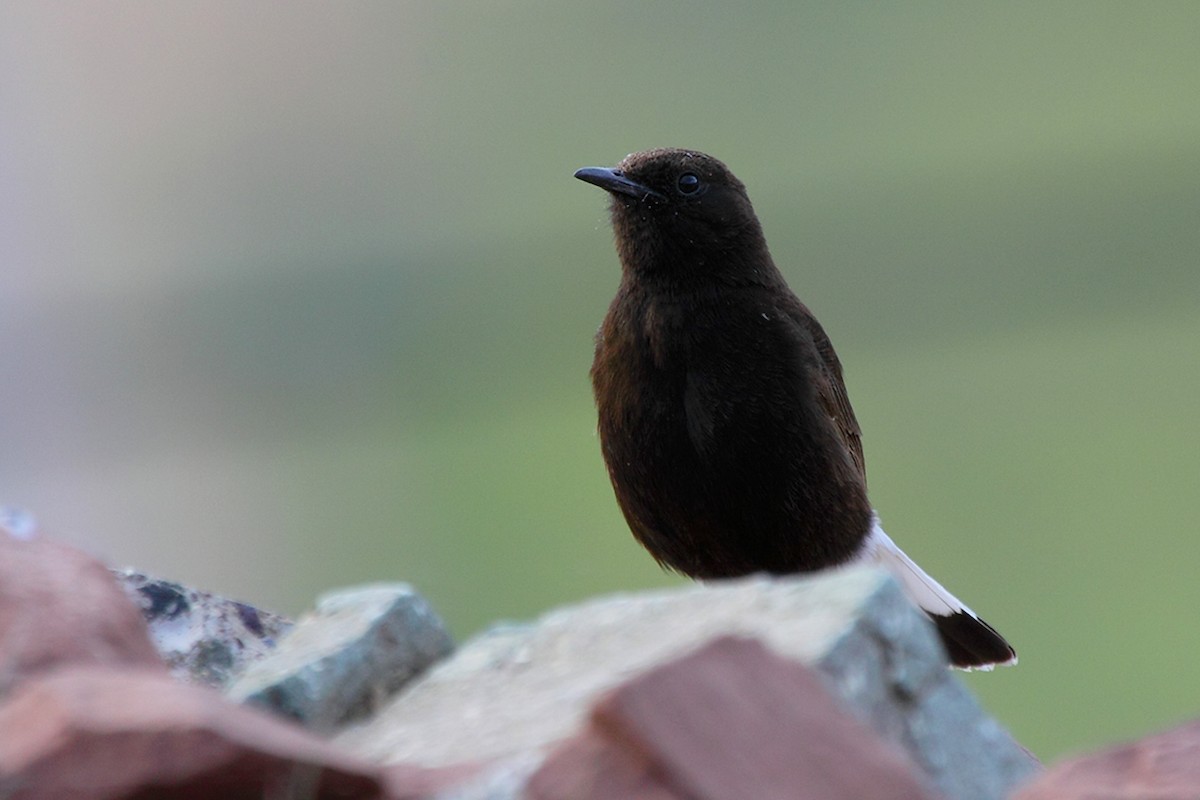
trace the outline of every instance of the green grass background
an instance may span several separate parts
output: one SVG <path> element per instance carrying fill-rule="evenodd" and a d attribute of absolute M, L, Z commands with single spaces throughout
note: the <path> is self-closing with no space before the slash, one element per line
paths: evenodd
<path fill-rule="evenodd" d="M 633 542 L 616 509 L 598 453 L 587 373 L 592 337 L 618 280 L 602 195 L 570 178 L 577 166 L 612 164 L 629 151 L 664 144 L 701 148 L 725 160 L 749 187 L 778 263 L 837 343 L 865 441 L 873 500 L 891 535 L 1018 646 L 1020 667 L 964 679 L 1022 742 L 1047 759 L 1196 717 L 1200 546 L 1194 508 L 1200 473 L 1200 107 L 1199 6 L 1189 3 L 830 4 L 536 3 L 65 4 L 12 3 L 0 33 L 0 97 L 6 104 L 0 321 L 0 498 L 31 508 L 48 529 L 121 562 L 294 613 L 325 588 L 369 580 L 408 579 L 431 598 L 459 635 L 591 595 L 672 583 Z"/>

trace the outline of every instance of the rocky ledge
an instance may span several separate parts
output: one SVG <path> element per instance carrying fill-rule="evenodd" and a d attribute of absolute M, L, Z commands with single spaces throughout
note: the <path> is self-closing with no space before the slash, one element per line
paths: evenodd
<path fill-rule="evenodd" d="M 0 636 L 6 661 L 0 692 L 0 798 L 379 798 L 383 800 L 553 800 L 717 800 L 721 798 L 1074 798 L 1103 785 L 1107 797 L 1195 797 L 1200 749 L 1194 726 L 1058 766 L 1047 772 L 985 712 L 951 670 L 929 623 L 882 572 L 854 570 L 805 578 L 747 580 L 603 598 L 551 612 L 528 624 L 497 627 L 454 649 L 444 626 L 421 596 L 405 584 L 367 586 L 331 593 L 296 624 L 236 602 L 136 573 L 116 573 L 77 550 L 27 533 L 0 536 Z"/>

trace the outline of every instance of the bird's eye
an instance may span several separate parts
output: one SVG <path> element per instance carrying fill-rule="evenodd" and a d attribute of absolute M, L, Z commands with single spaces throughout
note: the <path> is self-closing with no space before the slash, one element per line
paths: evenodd
<path fill-rule="evenodd" d="M 688 195 L 693 194 L 700 188 L 700 180 L 697 175 L 689 172 L 683 174 L 678 178 L 677 185 L 678 191 L 682 194 Z"/>

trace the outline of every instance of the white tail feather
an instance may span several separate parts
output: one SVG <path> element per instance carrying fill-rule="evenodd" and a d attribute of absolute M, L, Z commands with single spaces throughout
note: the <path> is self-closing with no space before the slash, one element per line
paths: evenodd
<path fill-rule="evenodd" d="M 977 615 L 914 562 L 898 547 L 884 531 L 876 517 L 862 551 L 852 563 L 861 564 L 876 564 L 884 567 L 896 577 L 905 593 L 913 602 L 928 613 L 940 616 L 947 616 L 962 612 L 978 619 Z"/>

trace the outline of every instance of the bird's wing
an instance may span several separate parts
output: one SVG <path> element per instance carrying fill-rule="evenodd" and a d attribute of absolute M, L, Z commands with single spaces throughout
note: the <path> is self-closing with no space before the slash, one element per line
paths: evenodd
<path fill-rule="evenodd" d="M 866 479 L 865 462 L 861 439 L 861 430 L 855 416 L 846 391 L 840 362 L 829 338 L 815 318 L 798 300 L 799 309 L 791 315 L 796 322 L 806 329 L 811 336 L 819 357 L 821 369 L 817 388 L 820 401 L 833 422 L 865 483 Z"/>

